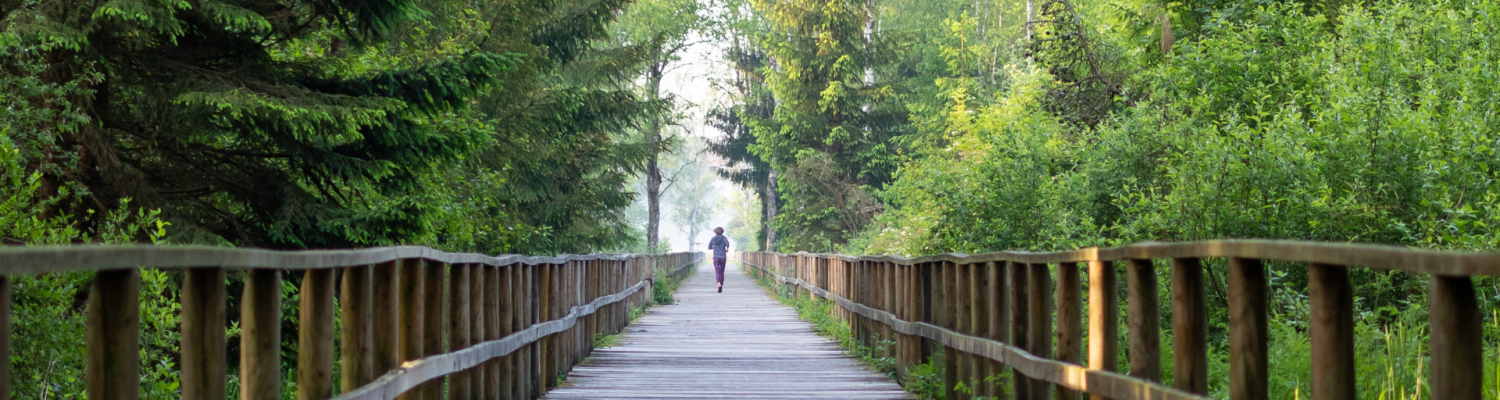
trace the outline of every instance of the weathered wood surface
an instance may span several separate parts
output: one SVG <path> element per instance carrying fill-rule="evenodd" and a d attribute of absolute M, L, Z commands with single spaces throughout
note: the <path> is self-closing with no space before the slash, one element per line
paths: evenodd
<path fill-rule="evenodd" d="M 733 265 L 727 273 L 723 293 L 716 293 L 711 263 L 702 263 L 697 274 L 684 283 L 677 295 L 677 304 L 655 308 L 623 332 L 616 346 L 594 350 L 592 356 L 571 371 L 564 385 L 546 394 L 546 399 L 804 399 L 912 399 L 889 377 L 862 367 L 858 361 L 844 354 L 836 343 L 815 334 L 810 325 L 798 319 L 795 311 L 778 303 Z"/>
<path fill-rule="evenodd" d="M 918 257 L 825 255 L 799 252 L 805 257 L 833 257 L 853 261 L 891 262 L 907 265 L 944 261 L 974 263 L 1001 261 L 1050 264 L 1066 262 L 1117 261 L 1132 259 L 1175 258 L 1239 258 L 1364 267 L 1452 276 L 1479 275 L 1500 275 L 1500 252 L 1473 252 L 1423 249 L 1400 246 L 1278 240 L 1231 239 L 1188 242 L 1145 242 L 1113 248 L 1090 248 L 1051 252 L 1004 251 L 971 255 L 952 253 Z M 480 254 L 450 253 L 423 247 L 404 246 L 349 250 L 287 251 L 196 246 L 114 245 L 71 245 L 67 246 L 0 246 L 0 275 L 117 269 L 144 266 L 163 268 L 209 266 L 231 268 L 254 268 L 291 270 L 361 266 L 405 259 L 419 258 L 441 263 L 475 263 L 501 267 L 513 263 L 538 264 L 590 260 L 627 260 L 635 255 L 574 255 L 558 257 L 539 257 L 516 255 L 489 256 Z"/>

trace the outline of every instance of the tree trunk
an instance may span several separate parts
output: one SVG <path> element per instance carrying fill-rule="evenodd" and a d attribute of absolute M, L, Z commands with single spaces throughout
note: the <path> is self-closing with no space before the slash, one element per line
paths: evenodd
<path fill-rule="evenodd" d="M 648 205 L 648 225 L 646 234 L 648 251 L 654 254 L 657 250 L 659 242 L 660 218 L 660 202 L 662 178 L 659 166 L 659 146 L 662 140 L 661 133 L 661 120 L 659 115 L 652 115 L 648 124 L 647 139 L 652 148 L 650 157 L 647 162 L 647 184 L 646 193 Z M 650 65 L 647 71 L 648 76 L 647 97 L 653 101 L 658 99 L 663 66 L 661 62 L 657 62 Z"/>
<path fill-rule="evenodd" d="M 765 240 L 765 247 L 761 250 L 766 251 L 774 251 L 774 244 L 776 235 L 774 221 L 777 209 L 775 183 L 776 185 L 776 174 L 774 167 L 769 169 L 768 176 L 764 198 L 765 219 L 762 224 L 766 233 Z"/>

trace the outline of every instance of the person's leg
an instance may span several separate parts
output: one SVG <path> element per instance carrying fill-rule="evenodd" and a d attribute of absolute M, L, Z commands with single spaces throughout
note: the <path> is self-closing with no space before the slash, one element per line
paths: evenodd
<path fill-rule="evenodd" d="M 724 275 L 726 267 L 726 259 L 722 258 L 714 258 L 714 265 L 716 276 L 716 280 L 718 285 L 721 292 L 724 280 Z"/>

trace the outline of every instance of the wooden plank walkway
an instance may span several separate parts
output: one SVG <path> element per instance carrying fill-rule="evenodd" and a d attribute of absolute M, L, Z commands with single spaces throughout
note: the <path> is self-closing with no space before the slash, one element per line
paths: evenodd
<path fill-rule="evenodd" d="M 626 329 L 614 347 L 597 349 L 589 359 L 573 369 L 562 386 L 546 394 L 545 399 L 912 399 L 890 377 L 864 368 L 860 362 L 844 354 L 835 342 L 815 334 L 809 323 L 799 320 L 794 310 L 778 303 L 736 265 L 730 265 L 723 293 L 716 293 L 712 263 L 706 263 L 677 291 L 678 304 L 656 307 Z"/>

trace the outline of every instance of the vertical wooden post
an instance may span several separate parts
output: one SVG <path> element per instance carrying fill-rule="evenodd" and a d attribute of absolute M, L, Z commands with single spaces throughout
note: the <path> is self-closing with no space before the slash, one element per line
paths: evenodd
<path fill-rule="evenodd" d="M 139 270 L 129 270 L 98 271 L 91 287 L 88 302 L 86 320 L 86 366 L 85 389 L 89 399 L 118 400 L 139 400 L 139 297 L 140 277 Z"/>
<path fill-rule="evenodd" d="M 991 317 L 990 309 L 988 277 L 989 263 L 977 263 L 970 266 L 967 282 L 972 298 L 971 312 L 969 316 L 971 323 L 971 335 L 982 338 L 988 337 Z M 978 396 L 993 397 L 994 395 L 985 379 L 990 373 L 990 364 L 988 359 L 976 353 L 969 353 L 969 360 L 973 369 L 971 375 L 973 393 Z"/>
<path fill-rule="evenodd" d="M 1310 330 L 1312 354 L 1312 395 L 1315 400 L 1351 400 L 1355 398 L 1353 319 L 1353 296 L 1347 269 L 1339 266 L 1314 264 L 1309 266 L 1309 286 L 1311 297 L 1311 325 Z"/>
<path fill-rule="evenodd" d="M 396 261 L 370 266 L 371 284 L 370 322 L 371 352 L 370 381 L 399 365 L 401 352 L 400 332 L 402 331 L 402 303 L 400 294 L 401 288 L 401 265 Z"/>
<path fill-rule="evenodd" d="M 478 335 L 486 341 L 497 340 L 509 335 L 512 331 L 515 315 L 514 301 L 510 297 L 514 295 L 514 290 L 511 286 L 516 267 L 512 266 L 483 266 L 484 278 L 475 285 L 480 294 L 474 297 L 484 305 L 482 312 L 484 321 Z M 514 367 L 519 351 L 515 351 L 508 355 L 485 365 L 483 369 L 482 399 L 491 400 L 508 399 L 512 397 L 513 382 L 516 371 Z"/>
<path fill-rule="evenodd" d="M 952 327 L 956 332 L 963 334 L 972 334 L 972 329 L 970 316 L 972 312 L 972 293 L 966 279 L 969 275 L 969 265 L 963 264 L 953 264 L 951 269 L 954 273 L 950 279 L 953 286 L 954 296 Z M 956 375 L 959 382 L 971 390 L 977 386 L 972 380 L 973 368 L 969 354 L 956 350 L 949 353 L 955 357 L 953 364 L 957 367 Z M 966 399 L 971 396 L 959 393 L 957 399 Z"/>
<path fill-rule="evenodd" d="M 447 299 L 445 279 L 448 266 L 442 263 L 434 262 L 426 262 L 424 267 L 423 330 L 422 357 L 441 354 L 445 352 L 444 346 L 445 330 L 446 326 L 444 320 L 446 308 L 444 304 Z M 425 400 L 442 400 L 443 379 L 434 379 L 423 384 L 420 389 Z"/>
<path fill-rule="evenodd" d="M 226 398 L 226 351 L 227 343 L 225 332 L 227 319 L 225 274 L 223 268 L 190 268 L 185 270 L 181 298 L 181 385 L 183 398 L 189 400 L 222 400 Z"/>
<path fill-rule="evenodd" d="M 240 400 L 274 400 L 280 397 L 280 376 L 281 272 L 277 270 L 252 269 L 248 271 L 241 300 L 241 364 L 240 369 L 241 387 Z"/>
<path fill-rule="evenodd" d="M 1009 276 L 1008 270 L 1009 262 L 1005 261 L 991 262 L 987 271 L 987 277 L 990 315 L 990 321 L 987 338 L 1011 345 L 1011 293 L 1009 284 L 1007 283 Z M 988 373 L 994 375 L 1007 373 L 1009 367 L 991 359 Z M 996 398 L 1014 393 L 1002 393 L 999 386 L 1002 382 L 996 381 L 990 385 L 991 392 Z"/>
<path fill-rule="evenodd" d="M 1475 291 L 1470 277 L 1432 275 L 1429 282 L 1431 365 L 1432 399 L 1480 400 L 1483 388 L 1483 319 L 1480 313 Z"/>
<path fill-rule="evenodd" d="M 1053 358 L 1053 324 L 1052 277 L 1047 264 L 1029 264 L 1029 272 L 1027 293 L 1029 297 L 1028 301 L 1029 331 L 1028 339 L 1031 353 L 1042 358 Z M 1035 400 L 1044 400 L 1053 397 L 1053 385 L 1039 379 L 1031 380 L 1031 394 Z"/>
<path fill-rule="evenodd" d="M 951 330 L 956 328 L 954 320 L 956 316 L 955 307 L 957 293 L 954 281 L 956 266 L 953 262 L 943 261 L 937 264 L 935 270 L 935 286 L 937 300 L 934 309 L 934 324 Z M 944 345 L 943 349 L 944 361 L 944 387 L 945 399 L 957 399 L 957 394 L 954 387 L 958 382 L 957 353 L 952 347 Z"/>
<path fill-rule="evenodd" d="M 1081 276 L 1077 263 L 1066 262 L 1057 264 L 1057 285 L 1056 290 L 1057 314 L 1057 353 L 1056 360 L 1082 365 L 1082 338 L 1083 332 L 1082 319 Z M 1075 400 L 1080 398 L 1078 392 L 1059 387 L 1056 398 L 1060 400 Z"/>
<path fill-rule="evenodd" d="M 1117 348 L 1118 338 L 1118 301 L 1117 296 L 1118 280 L 1113 261 L 1090 261 L 1088 265 L 1089 269 L 1089 358 L 1088 369 L 1114 372 L 1118 370 Z M 1106 398 L 1100 395 L 1091 395 L 1091 400 L 1105 400 Z"/>
<path fill-rule="evenodd" d="M 333 332 L 334 274 L 333 269 L 310 269 L 304 271 L 299 298 L 298 329 L 298 383 L 297 396 L 299 400 L 319 400 L 328 398 L 332 395 L 333 385 L 332 369 L 334 336 Z"/>
<path fill-rule="evenodd" d="M 426 275 L 423 266 L 423 261 L 419 259 L 402 260 L 399 283 L 400 323 L 398 342 L 400 352 L 398 358 L 403 361 L 417 360 L 423 356 L 425 307 L 423 305 Z M 397 398 L 403 400 L 423 400 L 423 390 L 417 389 L 408 391 Z"/>
<path fill-rule="evenodd" d="M 1228 307 L 1230 346 L 1230 400 L 1268 400 L 1268 327 L 1267 323 L 1268 283 L 1262 263 L 1256 259 L 1231 258 L 1228 262 L 1229 303 Z"/>
<path fill-rule="evenodd" d="M 340 362 L 341 370 L 341 392 L 346 393 L 374 380 L 373 358 L 372 305 L 373 300 L 371 270 L 369 266 L 346 267 L 341 273 L 340 316 L 342 321 Z"/>
<path fill-rule="evenodd" d="M 523 275 L 525 280 L 523 287 L 524 288 L 522 309 L 524 314 L 523 319 L 524 328 L 530 328 L 542 320 L 541 311 L 542 286 L 541 279 L 544 266 L 539 264 L 532 266 L 525 266 Z M 528 346 L 523 365 L 526 379 L 522 384 L 523 390 L 523 398 L 528 399 L 538 397 L 546 385 L 537 385 L 543 381 L 541 369 L 541 340 Z"/>
<path fill-rule="evenodd" d="M 482 264 L 473 264 L 471 272 L 470 304 L 471 332 L 471 342 L 476 345 L 480 343 L 497 339 L 495 332 L 499 323 L 500 311 L 498 288 L 490 286 L 499 281 L 500 273 L 498 267 Z M 500 391 L 498 372 L 503 362 L 512 358 L 508 355 L 483 363 L 472 370 L 471 383 L 474 398 L 489 400 L 498 400 Z"/>
<path fill-rule="evenodd" d="M 471 280 L 479 280 L 473 278 L 473 268 L 466 264 L 451 264 L 448 269 L 448 345 L 452 352 L 469 347 L 472 343 L 471 339 L 473 315 L 472 316 Z M 483 366 L 453 373 L 448 378 L 448 399 L 470 399 L 474 396 L 473 387 L 474 372 L 482 370 Z"/>
<path fill-rule="evenodd" d="M 1028 292 L 1030 286 L 1028 277 L 1029 269 L 1026 263 L 1010 262 L 1011 317 L 1011 344 L 1023 350 L 1030 352 L 1032 348 L 1029 334 L 1031 321 L 1029 300 L 1031 297 Z M 1034 399 L 1033 390 L 1030 379 L 1012 369 L 1014 399 L 1029 400 Z"/>
<path fill-rule="evenodd" d="M 918 310 L 920 310 L 920 290 L 918 274 L 918 267 L 914 265 L 899 265 L 903 278 L 900 283 L 901 296 L 900 317 L 907 321 L 920 321 Z M 902 334 L 898 346 L 898 350 L 901 355 L 898 364 L 898 370 L 902 378 L 906 379 L 910 377 L 911 368 L 923 362 L 921 358 L 921 337 L 916 335 L 906 335 Z"/>
<path fill-rule="evenodd" d="M 1172 274 L 1174 349 L 1174 385 L 1177 389 L 1206 396 L 1208 387 L 1207 351 L 1206 347 L 1207 325 L 1203 271 L 1200 260 L 1196 258 L 1175 258 L 1173 262 Z"/>
<path fill-rule="evenodd" d="M 1127 263 L 1126 277 L 1127 281 L 1128 312 L 1127 317 L 1129 346 L 1127 355 L 1130 368 L 1128 375 L 1153 382 L 1161 382 L 1159 315 L 1157 295 L 1158 282 L 1155 268 L 1151 260 L 1141 259 L 1129 259 Z"/>
<path fill-rule="evenodd" d="M 548 264 L 538 265 L 539 273 L 536 296 L 538 303 L 538 313 L 537 322 L 545 322 L 551 320 L 553 285 L 552 287 L 553 266 Z M 538 396 L 546 391 L 551 385 L 551 369 L 553 365 L 551 354 L 554 346 L 552 342 L 555 335 L 549 335 L 538 340 L 539 349 L 538 360 L 539 370 L 533 387 Z"/>

